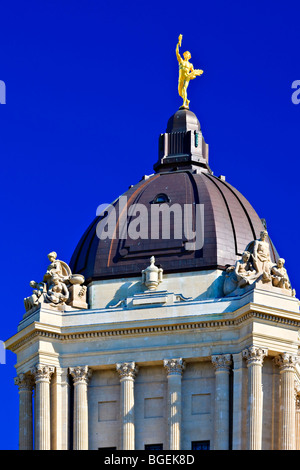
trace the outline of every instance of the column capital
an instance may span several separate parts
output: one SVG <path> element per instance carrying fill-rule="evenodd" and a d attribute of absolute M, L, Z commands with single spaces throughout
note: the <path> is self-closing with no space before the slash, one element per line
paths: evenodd
<path fill-rule="evenodd" d="M 280 372 L 285 372 L 289 371 L 294 372 L 296 366 L 299 361 L 298 357 L 292 354 L 285 352 L 274 358 L 274 360 L 275 364 L 279 366 L 280 370 Z"/>
<path fill-rule="evenodd" d="M 138 367 L 135 362 L 125 362 L 123 363 L 117 363 L 116 365 L 116 369 L 119 374 L 120 378 L 120 379 L 129 378 L 135 379 L 136 376 L 138 372 Z"/>
<path fill-rule="evenodd" d="M 33 378 L 31 374 L 27 374 L 21 373 L 16 377 L 15 376 L 14 380 L 15 385 L 18 385 L 19 391 L 32 391 L 34 383 Z"/>
<path fill-rule="evenodd" d="M 87 385 L 92 374 L 92 373 L 91 369 L 87 366 L 77 366 L 75 367 L 69 367 L 69 372 L 73 379 L 74 386 L 75 385 L 82 383 L 80 384 L 85 384 Z"/>
<path fill-rule="evenodd" d="M 179 375 L 181 376 L 186 366 L 185 361 L 181 358 L 177 358 L 173 359 L 165 359 L 163 362 L 165 368 L 166 368 L 168 376 L 169 375 Z"/>
<path fill-rule="evenodd" d="M 31 369 L 31 373 L 36 383 L 38 382 L 42 382 L 42 381 L 50 383 L 50 381 L 51 377 L 55 370 L 55 368 L 56 367 L 47 365 L 41 364 L 40 363 L 36 365 Z"/>
<path fill-rule="evenodd" d="M 264 358 L 268 353 L 268 349 L 266 348 L 262 348 L 251 345 L 248 349 L 243 350 L 243 357 L 247 362 L 247 367 L 251 366 L 255 364 L 262 366 Z"/>
<path fill-rule="evenodd" d="M 229 372 L 232 364 L 232 359 L 231 354 L 226 354 L 222 355 L 212 355 L 211 358 L 213 365 L 215 368 L 216 372 Z"/>

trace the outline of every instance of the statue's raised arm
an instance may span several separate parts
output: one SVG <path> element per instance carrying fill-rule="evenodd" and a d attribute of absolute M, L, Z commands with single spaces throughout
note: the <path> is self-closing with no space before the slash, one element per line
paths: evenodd
<path fill-rule="evenodd" d="M 182 58 L 180 55 L 179 51 L 179 47 L 181 47 L 182 39 L 182 35 L 180 34 L 178 38 L 178 42 L 176 46 L 176 56 L 179 63 L 181 63 L 183 59 Z"/>

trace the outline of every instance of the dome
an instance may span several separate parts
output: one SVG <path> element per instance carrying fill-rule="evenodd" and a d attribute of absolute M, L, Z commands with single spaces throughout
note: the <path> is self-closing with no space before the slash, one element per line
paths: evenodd
<path fill-rule="evenodd" d="M 200 131 L 200 124 L 196 115 L 192 111 L 185 109 L 180 109 L 173 115 L 172 115 L 168 121 L 166 132 L 168 133 L 173 132 L 185 132 L 188 130 L 195 130 Z"/>
<path fill-rule="evenodd" d="M 258 238 L 264 227 L 261 220 L 251 205 L 240 192 L 222 178 L 213 175 L 208 165 L 208 147 L 203 138 L 199 122 L 195 114 L 187 110 L 179 110 L 169 119 L 166 132 L 160 136 L 159 161 L 153 166 L 157 172 L 149 177 L 145 177 L 137 184 L 131 187 L 109 207 L 105 213 L 99 214 L 84 233 L 73 254 L 70 264 L 72 271 L 84 275 L 87 281 L 114 278 L 140 276 L 141 272 L 149 263 L 149 258 L 155 255 L 156 265 L 164 269 L 164 273 L 176 273 L 200 270 L 224 269 L 229 265 L 233 265 L 241 256 L 249 242 Z M 269 239 L 272 261 L 276 262 L 277 254 Z M 108 223 L 108 213 L 111 218 L 112 223 Z M 198 236 L 197 244 L 192 245 Z M 112 227 L 110 234 L 108 227 Z"/>
<path fill-rule="evenodd" d="M 143 221 L 148 227 L 149 239 L 114 238 L 99 239 L 97 233 L 97 227 L 102 217 L 96 217 L 81 239 L 72 257 L 71 264 L 71 271 L 82 274 L 88 279 L 102 279 L 114 277 L 133 276 L 139 276 L 141 272 L 149 263 L 150 256 L 155 255 L 156 264 L 161 266 L 165 273 L 198 270 L 224 269 L 228 265 L 232 265 L 241 255 L 250 241 L 259 238 L 260 232 L 264 228 L 259 217 L 250 204 L 236 189 L 226 182 L 208 173 L 194 173 L 187 170 L 179 172 L 158 173 L 132 187 L 120 198 L 113 205 L 117 214 L 125 210 L 129 215 L 131 212 L 130 208 L 137 204 L 143 204 L 148 210 L 148 221 Z M 185 247 L 187 240 L 174 238 L 168 239 L 151 239 L 150 229 L 151 225 L 151 205 L 155 203 L 155 197 L 167 196 L 168 200 L 164 204 L 170 207 L 174 204 L 179 204 L 184 215 L 184 205 L 191 205 L 202 204 L 204 209 L 204 245 L 198 250 L 189 251 Z M 275 251 L 271 245 L 271 254 L 276 258 Z M 127 230 L 132 219 L 128 216 Z M 121 219 L 117 219 L 118 227 Z M 170 231 L 172 235 L 172 225 Z"/>

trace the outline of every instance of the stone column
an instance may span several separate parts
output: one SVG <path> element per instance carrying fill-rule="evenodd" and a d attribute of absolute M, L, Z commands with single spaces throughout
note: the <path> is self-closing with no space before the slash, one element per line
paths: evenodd
<path fill-rule="evenodd" d="M 64 368 L 56 367 L 55 373 L 52 378 L 50 388 L 51 410 L 51 449 L 56 450 L 68 450 L 70 439 L 69 433 L 70 409 L 70 386 L 69 381 L 68 368 Z"/>
<path fill-rule="evenodd" d="M 121 440 L 122 450 L 135 450 L 135 432 L 134 409 L 134 382 L 138 369 L 137 365 L 134 362 L 116 363 L 116 369 L 120 376 L 121 392 L 120 404 L 121 426 Z"/>
<path fill-rule="evenodd" d="M 247 376 L 248 372 L 246 364 L 241 351 L 240 353 L 232 354 L 233 364 L 233 405 L 232 436 L 232 450 L 241 450 L 246 448 L 246 415 L 245 410 L 247 410 L 247 390 L 245 384 L 247 384 Z"/>
<path fill-rule="evenodd" d="M 52 366 L 37 364 L 31 371 L 35 381 L 35 450 L 50 450 L 51 446 L 50 421 L 50 380 L 55 368 Z"/>
<path fill-rule="evenodd" d="M 69 368 L 69 374 L 73 377 L 74 389 L 74 403 L 73 426 L 73 450 L 88 450 L 88 401 L 87 386 L 92 373 L 88 366 L 81 366 Z"/>
<path fill-rule="evenodd" d="M 215 419 L 214 442 L 214 450 L 229 450 L 229 401 L 230 397 L 229 386 L 229 375 L 232 362 L 230 353 L 225 355 L 216 355 L 212 356 L 212 362 L 215 368 Z"/>
<path fill-rule="evenodd" d="M 295 448 L 296 450 L 300 450 L 300 388 L 299 384 L 297 384 L 295 390 Z"/>
<path fill-rule="evenodd" d="M 164 366 L 167 370 L 168 388 L 168 424 L 169 446 L 169 450 L 181 450 L 181 380 L 183 371 L 186 365 L 181 357 L 176 359 L 168 359 L 164 360 Z"/>
<path fill-rule="evenodd" d="M 19 450 L 33 450 L 33 429 L 32 400 L 33 380 L 31 375 L 27 374 L 21 373 L 14 380 L 15 384 L 19 386 Z"/>
<path fill-rule="evenodd" d="M 247 360 L 248 374 L 248 448 L 250 450 L 261 450 L 262 446 L 262 407 L 263 403 L 262 386 L 262 370 L 263 360 L 267 353 L 267 349 L 252 346 L 243 351 L 243 357 Z"/>
<path fill-rule="evenodd" d="M 281 390 L 280 397 L 280 425 L 279 440 L 280 438 L 279 446 L 281 450 L 295 450 L 295 399 L 294 395 L 295 383 L 295 367 L 297 362 L 296 357 L 291 354 L 284 353 L 275 358 L 275 363 L 279 366 L 280 372 L 280 386 Z"/>

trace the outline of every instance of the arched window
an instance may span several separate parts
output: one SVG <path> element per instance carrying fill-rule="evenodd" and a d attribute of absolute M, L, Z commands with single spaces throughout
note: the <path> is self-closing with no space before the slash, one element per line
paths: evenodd
<path fill-rule="evenodd" d="M 152 202 L 154 204 L 159 204 L 168 203 L 170 202 L 170 198 L 165 194 L 163 193 L 159 193 L 161 194 L 156 195 Z"/>

